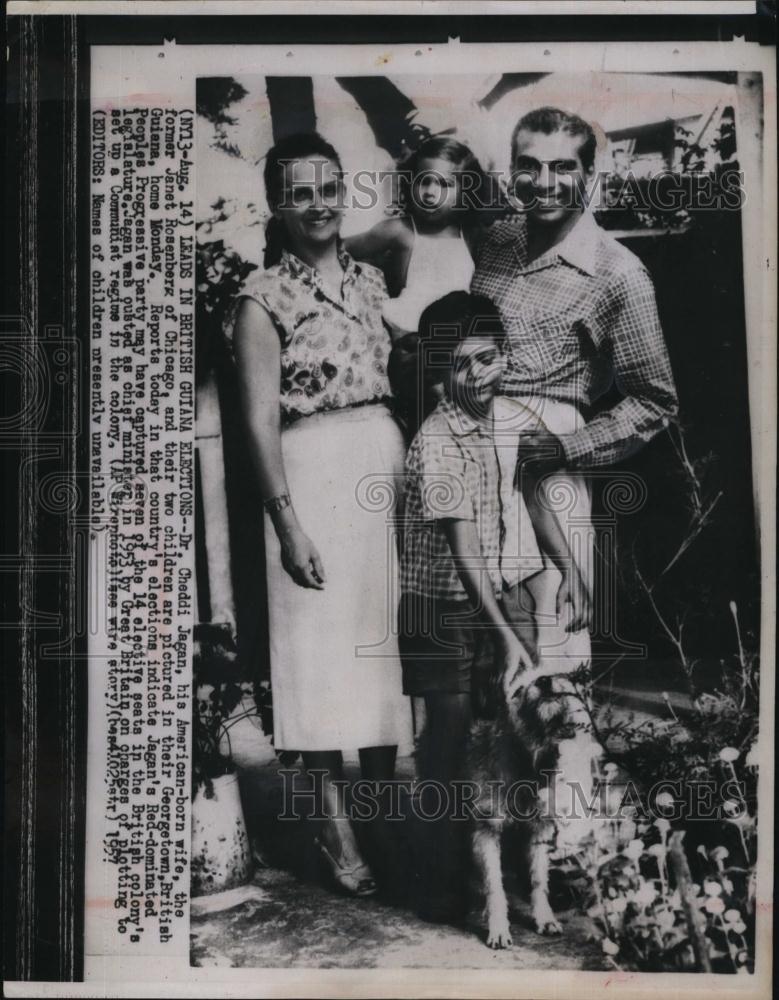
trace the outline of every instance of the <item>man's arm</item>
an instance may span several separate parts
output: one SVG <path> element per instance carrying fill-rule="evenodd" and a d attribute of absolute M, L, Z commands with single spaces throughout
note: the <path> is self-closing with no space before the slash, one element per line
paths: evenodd
<path fill-rule="evenodd" d="M 611 409 L 597 415 L 579 431 L 561 439 L 565 465 L 572 467 L 591 467 L 612 465 L 634 453 L 666 426 L 678 418 L 678 401 L 666 345 L 660 325 L 652 280 L 642 265 L 625 273 L 617 281 L 599 322 L 604 334 L 604 347 L 610 350 L 616 385 L 624 398 Z"/>
<path fill-rule="evenodd" d="M 561 574 L 561 581 L 557 595 L 557 614 L 562 617 L 565 603 L 571 602 L 572 612 L 565 631 L 574 632 L 591 627 L 591 607 L 590 598 L 580 570 L 576 563 L 553 508 L 543 479 L 539 479 L 528 469 L 520 467 L 519 478 L 523 496 L 540 549 L 548 556 Z"/>

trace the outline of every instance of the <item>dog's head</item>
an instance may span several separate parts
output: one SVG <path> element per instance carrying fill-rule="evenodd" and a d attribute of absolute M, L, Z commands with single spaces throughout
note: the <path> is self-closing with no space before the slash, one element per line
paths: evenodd
<path fill-rule="evenodd" d="M 569 676 L 560 673 L 552 674 L 547 672 L 548 668 L 541 667 L 519 675 L 504 689 L 505 703 L 512 730 L 538 763 L 553 764 L 556 759 L 558 748 L 563 741 L 574 740 L 581 733 L 589 730 L 589 719 L 583 701 L 583 696 Z"/>
<path fill-rule="evenodd" d="M 543 666 L 519 675 L 505 691 L 507 713 L 520 759 L 529 757 L 532 770 L 540 782 L 539 799 L 542 809 L 553 809 L 556 830 L 557 848 L 565 853 L 577 848 L 588 838 L 593 822 L 591 816 L 581 810 L 579 795 L 584 795 L 586 803 L 592 799 L 593 763 L 603 753 L 593 734 L 585 692 L 573 675 L 562 673 L 549 674 Z"/>

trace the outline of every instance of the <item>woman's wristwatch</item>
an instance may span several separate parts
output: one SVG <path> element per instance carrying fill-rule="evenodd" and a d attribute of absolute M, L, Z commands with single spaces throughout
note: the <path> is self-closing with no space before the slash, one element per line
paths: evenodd
<path fill-rule="evenodd" d="M 271 515 L 276 514 L 283 510 L 287 507 L 291 505 L 291 499 L 287 493 L 283 493 L 267 499 L 263 503 L 264 509 Z"/>

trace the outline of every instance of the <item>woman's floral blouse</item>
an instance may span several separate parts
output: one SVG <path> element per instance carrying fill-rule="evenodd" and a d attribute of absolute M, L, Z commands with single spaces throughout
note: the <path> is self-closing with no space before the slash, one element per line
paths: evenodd
<path fill-rule="evenodd" d="M 226 320 L 225 333 L 231 346 L 237 306 L 241 298 L 248 297 L 258 302 L 269 314 L 281 338 L 281 364 L 280 395 L 282 422 L 286 424 L 302 416 L 387 399 L 391 394 L 386 365 L 392 343 L 382 321 L 382 305 L 388 294 L 382 272 L 367 264 L 357 263 L 342 249 L 338 254 L 344 269 L 343 296 L 340 300 L 323 282 L 317 271 L 286 250 L 278 264 L 249 276 Z"/>

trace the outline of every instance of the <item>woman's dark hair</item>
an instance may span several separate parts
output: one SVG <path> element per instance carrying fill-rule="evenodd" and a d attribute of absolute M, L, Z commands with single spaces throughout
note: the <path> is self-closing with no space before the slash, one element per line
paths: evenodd
<path fill-rule="evenodd" d="M 499 188 L 493 177 L 483 170 L 477 157 L 467 145 L 450 137 L 434 137 L 426 140 L 405 159 L 397 163 L 400 173 L 399 196 L 400 205 L 408 214 L 412 213 L 413 203 L 411 193 L 415 177 L 419 174 L 422 160 L 442 159 L 452 164 L 459 173 L 468 177 L 468 183 L 461 185 L 458 208 L 462 213 L 462 225 L 469 228 L 489 222 L 498 209 L 501 213 L 505 207 Z"/>
<path fill-rule="evenodd" d="M 263 176 L 268 205 L 271 210 L 278 206 L 282 198 L 284 167 L 288 162 L 314 156 L 320 157 L 333 161 L 342 170 L 341 160 L 333 146 L 317 132 L 292 134 L 278 141 L 267 153 Z M 266 242 L 264 254 L 264 267 L 267 268 L 279 262 L 282 252 L 286 245 L 286 234 L 283 224 L 272 215 L 266 226 Z"/>

